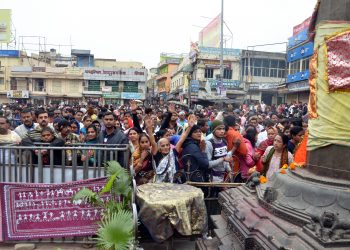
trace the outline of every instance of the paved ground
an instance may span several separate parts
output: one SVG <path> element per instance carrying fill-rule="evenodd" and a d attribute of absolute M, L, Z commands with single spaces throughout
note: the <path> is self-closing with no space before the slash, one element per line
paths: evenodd
<path fill-rule="evenodd" d="M 86 247 L 80 244 L 70 244 L 50 243 L 38 243 L 34 245 L 36 246 L 35 250 L 97 250 L 97 248 L 95 247 L 90 248 L 86 246 Z M 195 241 L 185 240 L 175 240 L 173 244 L 173 249 L 171 250 L 194 250 L 195 248 Z M 144 249 L 145 250 L 170 250 L 170 248 L 167 249 L 167 245 L 165 244 L 157 244 L 149 242 L 150 243 L 144 243 L 141 245 Z M 0 244 L 0 250 L 15 250 L 14 245 L 16 244 Z"/>

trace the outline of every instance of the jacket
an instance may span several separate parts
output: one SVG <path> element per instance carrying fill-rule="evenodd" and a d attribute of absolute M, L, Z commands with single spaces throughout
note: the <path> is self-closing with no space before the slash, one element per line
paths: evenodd
<path fill-rule="evenodd" d="M 193 176 L 189 179 L 192 181 L 206 181 L 206 173 L 208 169 L 209 165 L 209 161 L 206 152 L 202 152 L 197 142 L 191 138 L 187 138 L 184 143 L 183 145 L 182 158 L 183 163 L 185 167 L 185 173 L 187 170 L 187 162 L 190 162 L 190 172 L 197 170 L 201 172 L 203 179 L 197 176 Z"/>
<path fill-rule="evenodd" d="M 107 135 L 106 131 L 101 131 L 98 137 L 98 143 L 101 144 L 112 144 L 129 145 L 129 141 L 125 134 L 118 129 L 115 129 L 114 132 L 109 135 Z M 128 168 L 127 164 L 128 160 L 129 159 L 124 159 L 124 153 L 126 152 L 120 151 L 118 152 L 117 161 L 124 167 Z M 110 154 L 106 152 L 107 154 L 107 160 L 111 160 L 110 158 Z"/>

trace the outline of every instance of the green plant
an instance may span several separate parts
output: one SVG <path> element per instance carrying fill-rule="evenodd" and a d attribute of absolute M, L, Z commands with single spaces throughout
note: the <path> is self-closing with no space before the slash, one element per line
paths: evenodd
<path fill-rule="evenodd" d="M 108 161 L 105 165 L 108 180 L 101 192 L 97 193 L 87 188 L 82 189 L 74 195 L 73 200 L 82 200 L 94 206 L 103 207 L 104 211 L 97 234 L 97 246 L 102 249 L 115 250 L 120 250 L 129 249 L 134 240 L 134 227 L 131 209 L 131 197 L 132 193 L 131 182 L 131 178 L 129 174 L 125 169 L 121 167 L 119 163 L 115 161 Z M 110 193 L 111 198 L 106 204 L 100 197 L 106 193 Z"/>

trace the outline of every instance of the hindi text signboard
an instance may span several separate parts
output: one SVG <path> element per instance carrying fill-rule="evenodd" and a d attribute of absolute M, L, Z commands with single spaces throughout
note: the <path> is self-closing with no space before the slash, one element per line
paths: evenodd
<path fill-rule="evenodd" d="M 5 240 L 23 240 L 43 238 L 53 238 L 74 236 L 95 235 L 99 224 L 95 223 L 99 221 L 103 212 L 103 208 L 92 207 L 91 205 L 83 202 L 82 200 L 72 201 L 72 197 L 81 189 L 85 187 L 98 192 L 102 189 L 106 182 L 106 178 L 101 178 L 97 179 L 92 179 L 61 184 L 39 184 L 35 183 L 31 184 L 17 183 L 0 183 L 2 213 L 3 215 L 3 228 Z M 106 203 L 111 198 L 108 194 L 102 197 Z"/>

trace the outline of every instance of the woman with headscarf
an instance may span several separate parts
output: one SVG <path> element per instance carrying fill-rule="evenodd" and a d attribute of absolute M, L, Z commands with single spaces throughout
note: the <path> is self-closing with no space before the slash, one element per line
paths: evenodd
<path fill-rule="evenodd" d="M 188 177 L 190 181 L 202 182 L 207 180 L 206 173 L 208 169 L 209 165 L 209 161 L 205 149 L 205 141 L 201 141 L 202 133 L 200 127 L 196 125 L 191 126 L 193 127 L 189 126 L 185 133 L 187 136 L 183 143 L 182 148 L 182 160 L 183 164 L 185 163 L 189 163 L 189 170 L 192 174 Z M 180 139 L 180 144 L 183 141 Z M 184 166 L 185 168 L 188 166 Z M 192 173 L 196 172 L 196 174 Z M 177 147 L 178 149 L 178 144 Z"/>
<path fill-rule="evenodd" d="M 168 182 L 172 183 L 174 180 L 174 176 L 177 170 L 178 170 L 177 163 L 177 158 L 175 152 L 175 150 L 171 148 L 169 140 L 166 138 L 162 138 L 158 141 L 157 145 L 158 147 L 158 151 L 154 156 L 154 157 L 156 168 L 156 182 Z"/>
<path fill-rule="evenodd" d="M 152 182 L 155 174 L 155 168 L 153 158 L 153 156 L 157 154 L 157 145 L 153 133 L 153 127 L 150 120 L 145 120 L 145 124 L 147 125 L 147 129 L 148 135 L 145 133 L 141 133 L 139 137 L 139 144 L 138 149 L 134 151 L 132 155 L 134 171 L 136 176 L 135 177 L 137 185 L 141 185 L 150 182 Z"/>
<path fill-rule="evenodd" d="M 74 120 L 73 120 L 71 121 L 70 122 L 70 131 L 75 134 L 79 136 L 80 134 L 80 125 L 78 121 Z"/>

